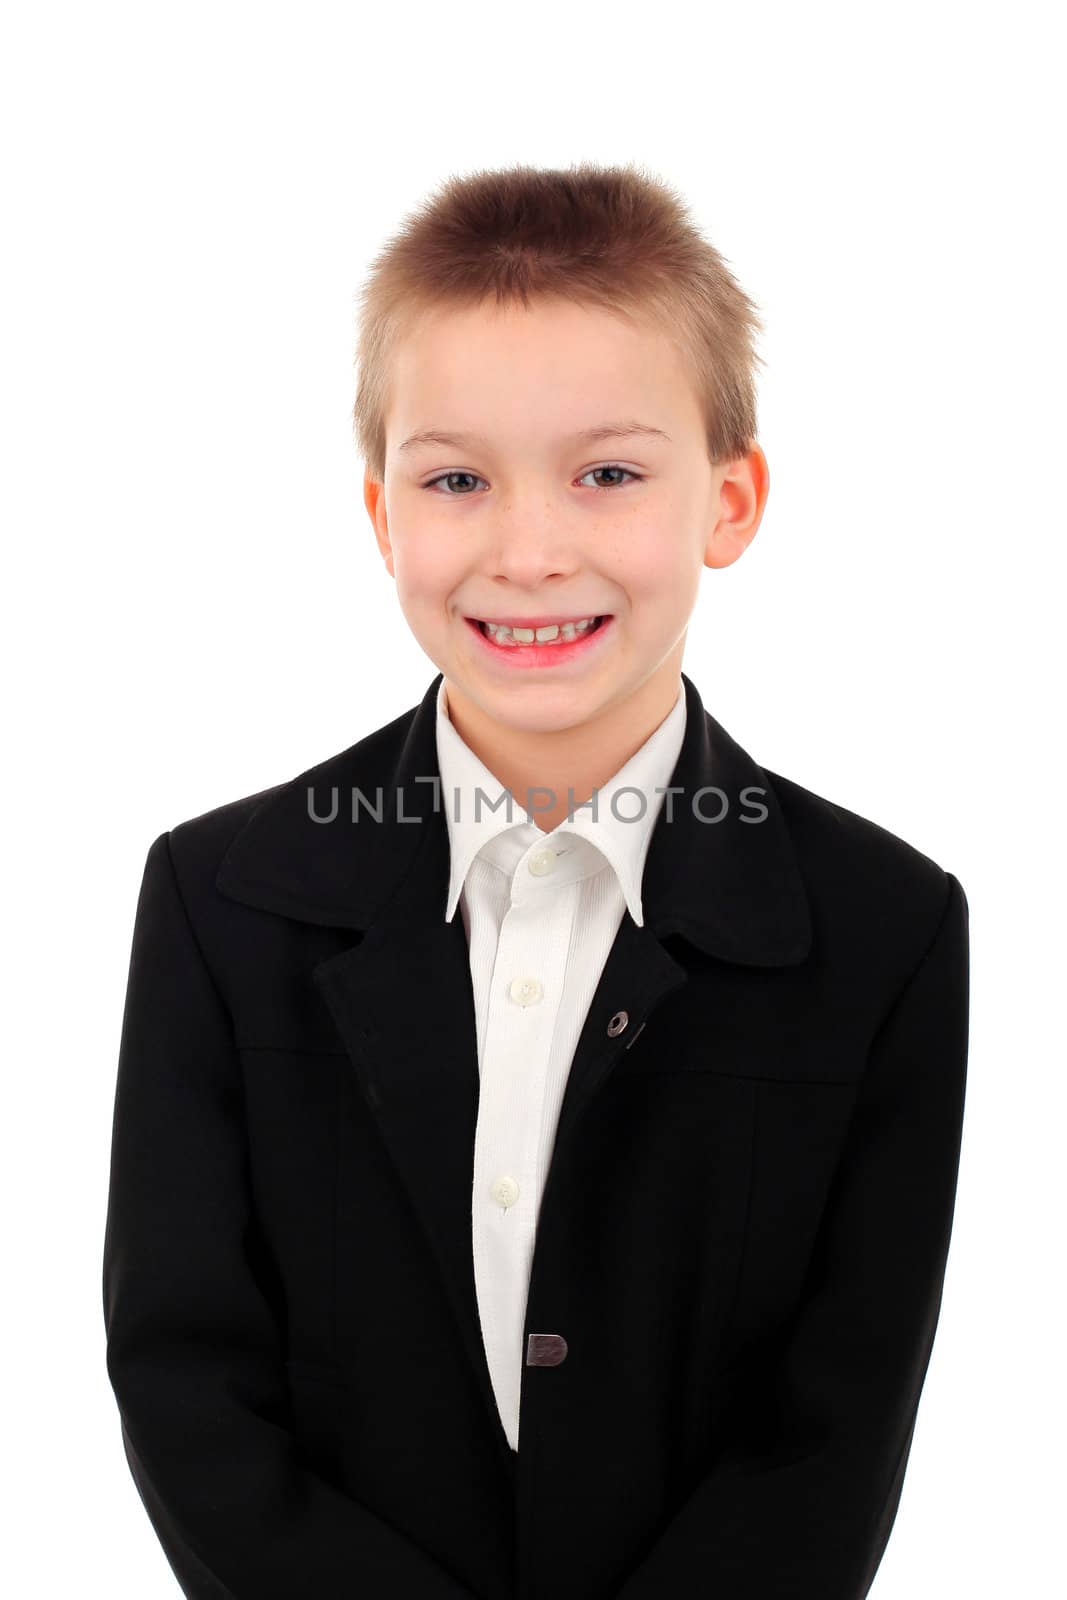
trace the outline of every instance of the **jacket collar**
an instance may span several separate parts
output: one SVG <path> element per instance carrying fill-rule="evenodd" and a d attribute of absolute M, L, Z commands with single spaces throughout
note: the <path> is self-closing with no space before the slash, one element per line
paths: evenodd
<path fill-rule="evenodd" d="M 440 775 L 436 747 L 438 673 L 417 705 L 355 744 L 267 792 L 231 842 L 215 878 L 219 892 L 246 905 L 315 924 L 366 930 L 380 918 L 444 917 L 449 881 L 448 825 L 440 803 Z M 810 914 L 792 839 L 769 777 L 704 708 L 694 683 L 683 673 L 687 717 L 682 747 L 649 844 L 642 885 L 644 921 L 657 938 L 678 934 L 710 956 L 756 967 L 793 965 L 803 960 L 811 944 Z"/>

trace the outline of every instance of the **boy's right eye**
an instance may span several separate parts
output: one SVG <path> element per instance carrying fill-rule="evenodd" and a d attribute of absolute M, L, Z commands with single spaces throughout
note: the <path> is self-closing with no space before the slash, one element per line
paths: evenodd
<path fill-rule="evenodd" d="M 486 481 L 471 473 L 457 470 L 442 474 L 425 484 L 424 489 L 431 490 L 436 484 L 457 478 L 465 478 L 484 483 Z M 446 497 L 455 497 L 450 489 Z M 457 497 L 465 497 L 461 495 Z"/>

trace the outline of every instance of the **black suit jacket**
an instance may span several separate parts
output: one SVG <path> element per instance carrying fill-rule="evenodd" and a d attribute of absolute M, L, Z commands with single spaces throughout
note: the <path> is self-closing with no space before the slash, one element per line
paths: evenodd
<path fill-rule="evenodd" d="M 510 1451 L 495 1405 L 479 1329 L 471 1246 L 473 1148 L 479 1084 L 472 992 L 462 918 L 445 923 L 448 829 L 436 802 L 435 678 L 419 705 L 296 779 L 182 823 L 151 844 L 138 903 L 118 1070 L 103 1280 L 108 1364 L 132 1476 L 184 1593 L 201 1599 L 656 1600 L 858 1600 L 867 1593 L 894 1521 L 940 1306 L 959 1160 L 967 1046 L 967 903 L 957 878 L 882 828 L 758 767 L 708 712 L 686 676 L 686 738 L 646 858 L 641 929 L 625 913 L 576 1049 L 543 1195 L 525 1324 L 519 1454 Z M 384 819 L 351 821 L 353 789 L 372 807 L 382 789 Z"/>

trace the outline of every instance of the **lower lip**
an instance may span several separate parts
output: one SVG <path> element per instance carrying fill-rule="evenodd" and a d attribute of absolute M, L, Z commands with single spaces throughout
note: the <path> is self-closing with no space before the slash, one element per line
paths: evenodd
<path fill-rule="evenodd" d="M 487 636 L 476 621 L 465 619 L 478 642 L 494 661 L 504 666 L 543 669 L 565 664 L 594 653 L 606 634 L 611 630 L 614 618 L 608 615 L 597 628 L 570 642 L 539 645 L 499 645 Z"/>

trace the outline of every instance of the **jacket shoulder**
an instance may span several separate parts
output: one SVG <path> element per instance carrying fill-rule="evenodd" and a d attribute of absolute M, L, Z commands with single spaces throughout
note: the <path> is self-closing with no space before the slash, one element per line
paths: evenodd
<path fill-rule="evenodd" d="M 792 840 L 815 921 L 831 939 L 854 942 L 856 948 L 881 954 L 899 974 L 907 972 L 934 938 L 955 892 L 966 906 L 966 896 L 956 876 L 928 854 L 884 826 L 775 772 L 765 768 Z"/>
<path fill-rule="evenodd" d="M 231 842 L 262 806 L 283 790 L 293 779 L 285 779 L 259 791 L 219 804 L 200 814 L 182 820 L 167 830 L 172 856 L 179 876 L 188 875 L 194 879 L 202 874 L 213 877 Z"/>
<path fill-rule="evenodd" d="M 222 803 L 198 815 L 184 819 L 168 830 L 171 854 L 179 882 L 194 901 L 215 897 L 215 877 L 232 845 L 258 815 L 272 806 L 304 808 L 308 787 L 327 787 L 333 783 L 376 786 L 384 780 L 395 762 L 413 714 L 410 709 L 364 737 L 291 776 L 255 792 Z"/>
<path fill-rule="evenodd" d="M 902 872 L 909 877 L 943 887 L 946 870 L 928 854 L 882 825 L 765 767 L 787 822 L 809 848 L 846 852 L 854 866 L 861 860 L 892 873 Z"/>

